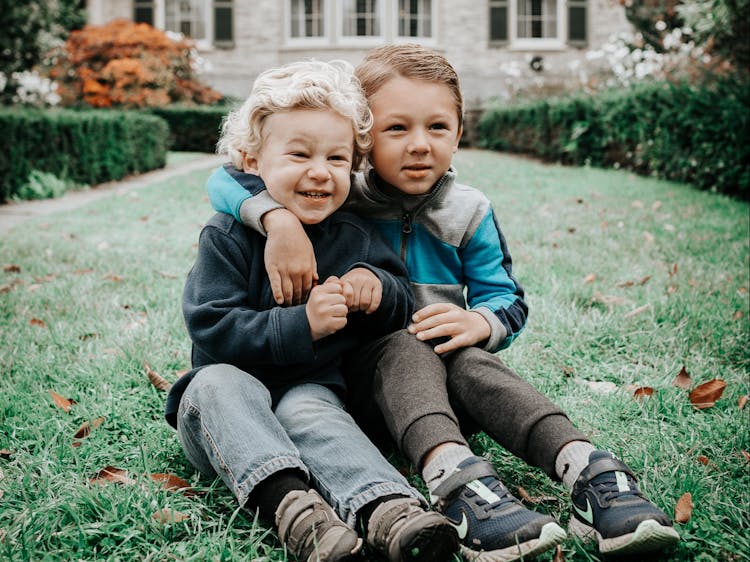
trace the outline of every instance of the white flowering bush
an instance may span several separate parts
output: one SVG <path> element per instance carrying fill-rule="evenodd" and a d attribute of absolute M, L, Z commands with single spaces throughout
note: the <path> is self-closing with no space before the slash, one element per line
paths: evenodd
<path fill-rule="evenodd" d="M 42 75 L 35 71 L 24 71 L 20 72 L 13 72 L 10 77 L 15 86 L 15 90 L 11 95 L 10 99 L 13 104 L 19 105 L 41 107 L 54 106 L 58 104 L 61 98 L 57 92 L 58 88 L 57 83 Z M 9 83 L 8 77 L 0 72 L 0 92 L 2 92 Z"/>

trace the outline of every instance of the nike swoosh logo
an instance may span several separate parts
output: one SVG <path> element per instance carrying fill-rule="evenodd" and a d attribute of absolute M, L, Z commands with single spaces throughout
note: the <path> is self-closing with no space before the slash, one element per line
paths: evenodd
<path fill-rule="evenodd" d="M 468 523 L 467 519 L 466 514 L 462 512 L 462 518 L 460 524 L 457 525 L 452 522 L 450 522 L 452 526 L 456 529 L 459 539 L 459 540 L 463 540 L 467 536 L 468 530 Z"/>
<path fill-rule="evenodd" d="M 593 522 L 593 512 L 592 507 L 588 498 L 586 498 L 586 505 L 587 509 L 584 511 L 580 509 L 573 503 L 573 507 L 578 515 L 585 521 L 591 525 Z"/>

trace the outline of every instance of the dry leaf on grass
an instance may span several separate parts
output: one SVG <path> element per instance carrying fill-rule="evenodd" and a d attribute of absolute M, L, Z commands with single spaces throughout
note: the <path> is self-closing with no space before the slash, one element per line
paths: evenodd
<path fill-rule="evenodd" d="M 46 327 L 46 323 L 42 320 L 37 318 L 32 318 L 29 322 L 30 325 L 40 327 Z"/>
<path fill-rule="evenodd" d="M 585 284 L 589 284 L 595 281 L 597 276 L 593 273 L 589 273 L 583 278 L 582 282 Z"/>
<path fill-rule="evenodd" d="M 692 385 L 692 380 L 684 365 L 678 374 L 672 382 L 672 385 L 686 390 L 690 389 Z"/>
<path fill-rule="evenodd" d="M 691 391 L 689 395 L 689 399 L 692 405 L 698 409 L 703 409 L 713 407 L 720 398 L 727 384 L 722 379 L 713 379 L 713 380 L 700 384 Z"/>
<path fill-rule="evenodd" d="M 186 496 L 190 496 L 197 495 L 197 492 L 191 488 L 189 483 L 185 480 L 177 476 L 167 473 L 155 473 L 150 474 L 150 478 L 164 489 L 172 491 L 178 491 L 182 493 Z"/>
<path fill-rule="evenodd" d="M 561 545 L 557 545 L 556 548 L 555 554 L 553 560 L 553 562 L 565 562 L 565 560 L 563 552 Z"/>
<path fill-rule="evenodd" d="M 710 459 L 706 456 L 704 455 L 700 455 L 695 458 L 703 465 L 707 465 L 710 463 Z"/>
<path fill-rule="evenodd" d="M 742 395 L 738 400 L 738 407 L 740 410 L 744 409 L 744 408 L 748 401 L 748 395 Z"/>
<path fill-rule="evenodd" d="M 0 457 L 4 460 L 10 460 L 10 459 L 13 454 L 12 450 L 7 449 L 3 448 L 5 449 L 0 449 Z"/>
<path fill-rule="evenodd" d="M 634 390 L 633 395 L 634 399 L 639 400 L 652 396 L 655 390 L 651 387 L 639 387 Z"/>
<path fill-rule="evenodd" d="M 149 380 L 153 386 L 157 389 L 165 392 L 169 391 L 172 385 L 168 381 L 155 371 L 150 368 L 149 364 L 144 363 L 144 367 Z"/>
<path fill-rule="evenodd" d="M 80 440 L 88 437 L 93 429 L 95 429 L 101 425 L 105 421 L 105 417 L 100 417 L 91 421 L 91 424 L 87 421 L 82 424 L 78 429 L 74 435 L 74 439 L 79 440 L 73 442 L 72 447 L 80 447 L 81 445 Z"/>
<path fill-rule="evenodd" d="M 89 479 L 89 482 L 93 484 L 98 484 L 102 485 L 108 483 L 114 483 L 126 485 L 130 485 L 135 484 L 135 480 L 129 477 L 127 471 L 113 466 L 107 466 L 99 471 L 95 476 Z"/>
<path fill-rule="evenodd" d="M 517 489 L 518 495 L 521 500 L 533 504 L 538 504 L 556 501 L 556 498 L 552 496 L 548 496 L 544 495 L 540 496 L 531 496 L 522 486 L 518 486 Z"/>
<path fill-rule="evenodd" d="M 178 523 L 189 519 L 189 515 L 184 513 L 167 508 L 164 508 L 152 514 L 152 518 L 158 522 L 163 524 Z"/>
<path fill-rule="evenodd" d="M 49 389 L 49 394 L 51 395 L 56 406 L 62 409 L 67 413 L 70 413 L 71 406 L 76 404 L 75 400 L 65 398 L 53 391 Z"/>
<path fill-rule="evenodd" d="M 680 523 L 686 523 L 691 518 L 692 512 L 694 506 L 691 493 L 685 492 L 679 499 L 675 507 L 675 512 L 674 521 Z"/>

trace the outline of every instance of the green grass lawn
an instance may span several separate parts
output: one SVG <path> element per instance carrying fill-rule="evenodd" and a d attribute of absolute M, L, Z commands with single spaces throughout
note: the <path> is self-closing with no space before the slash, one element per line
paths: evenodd
<path fill-rule="evenodd" d="M 514 270 L 527 292 L 531 318 L 523 335 L 502 356 L 511 366 L 567 411 L 575 424 L 600 445 L 618 454 L 637 472 L 643 491 L 672 516 L 678 498 L 690 491 L 694 505 L 690 520 L 676 526 L 684 541 L 655 560 L 750 560 L 750 460 L 750 406 L 740 409 L 739 400 L 750 392 L 749 205 L 682 185 L 633 176 L 627 172 L 557 167 L 483 151 L 460 151 L 456 159 L 460 180 L 483 189 L 494 203 L 514 259 Z M 174 433 L 162 418 L 164 394 L 148 382 L 145 364 L 171 382 L 189 365 L 189 342 L 181 320 L 180 299 L 183 281 L 195 255 L 199 229 L 212 213 L 203 188 L 208 171 L 178 178 L 135 192 L 107 197 L 80 210 L 29 221 L 2 236 L 0 243 L 0 528 L 0 560 L 286 560 L 273 534 L 237 508 L 222 484 L 198 476 L 184 458 Z M 539 502 L 533 506 L 567 523 L 570 503 L 562 486 L 495 447 L 482 434 L 471 441 L 476 450 L 490 456 L 512 491 L 521 486 Z M 686 391 L 671 384 L 684 366 L 694 386 L 718 377 L 727 383 L 723 394 L 712 408 L 695 409 Z M 165 472 L 186 479 L 200 495 L 168 491 L 148 476 Z M 569 538 L 562 549 L 566 560 L 602 560 L 595 549 Z M 89 482 L 108 465 L 128 471 L 127 484 Z M 49 391 L 76 401 L 68 413 L 56 406 Z M 73 439 L 82 423 L 102 422 L 85 438 Z M 654 394 L 639 401 L 633 397 L 635 387 L 650 387 Z M 157 516 L 166 508 L 180 521 L 163 523 Z"/>

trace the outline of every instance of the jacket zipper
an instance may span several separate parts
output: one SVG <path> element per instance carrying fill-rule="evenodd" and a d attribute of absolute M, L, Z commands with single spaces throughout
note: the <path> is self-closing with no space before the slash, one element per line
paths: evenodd
<path fill-rule="evenodd" d="M 406 260 L 406 256 L 407 242 L 408 237 L 412 232 L 412 214 L 407 211 L 402 214 L 402 221 L 400 251 L 400 255 L 401 259 L 405 264 Z"/>

